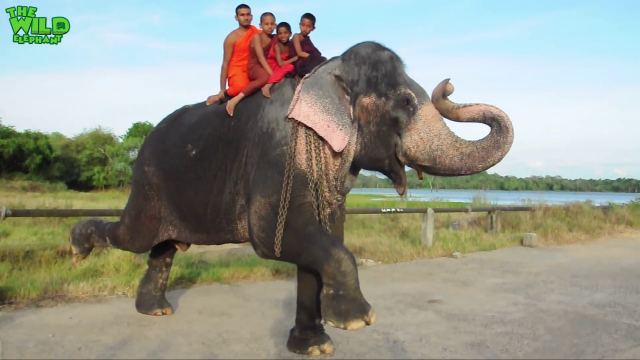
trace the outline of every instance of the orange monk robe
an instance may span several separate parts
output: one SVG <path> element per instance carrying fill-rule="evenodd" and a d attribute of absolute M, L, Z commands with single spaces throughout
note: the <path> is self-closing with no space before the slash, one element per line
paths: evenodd
<path fill-rule="evenodd" d="M 227 76 L 228 85 L 227 94 L 232 97 L 238 95 L 244 87 L 250 83 L 250 80 L 248 74 L 248 63 L 250 51 L 250 46 L 253 36 L 261 32 L 261 30 L 251 24 L 249 29 L 245 32 L 241 38 L 237 40 L 233 47 L 233 51 L 228 68 L 228 78 Z"/>

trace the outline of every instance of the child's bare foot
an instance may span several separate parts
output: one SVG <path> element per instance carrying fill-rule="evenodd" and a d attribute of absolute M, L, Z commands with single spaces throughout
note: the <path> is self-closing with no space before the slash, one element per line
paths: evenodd
<path fill-rule="evenodd" d="M 227 102 L 226 109 L 229 115 L 233 117 L 234 110 L 239 101 L 240 101 L 246 96 L 242 93 L 241 93 L 231 99 Z"/>
<path fill-rule="evenodd" d="M 229 115 L 233 117 L 233 113 L 236 106 L 239 101 L 240 100 L 236 97 L 233 98 L 227 102 L 226 109 Z"/>
<path fill-rule="evenodd" d="M 269 84 L 267 85 L 266 85 L 262 88 L 262 92 L 265 97 L 270 98 L 270 89 L 271 85 Z"/>

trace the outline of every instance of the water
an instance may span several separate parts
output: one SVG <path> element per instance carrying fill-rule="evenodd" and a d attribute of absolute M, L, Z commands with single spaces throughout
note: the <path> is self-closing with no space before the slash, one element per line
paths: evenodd
<path fill-rule="evenodd" d="M 610 202 L 618 204 L 623 204 L 636 199 L 640 198 L 640 194 L 632 193 L 594 192 L 534 191 L 514 191 L 492 190 L 447 190 L 409 189 L 406 195 L 412 199 L 424 201 L 446 201 L 471 203 L 474 197 L 480 195 L 484 200 L 489 202 L 494 205 L 521 205 L 526 202 L 539 203 L 545 203 L 551 205 L 560 205 L 575 202 L 591 201 L 596 205 L 605 205 Z M 381 197 L 372 199 L 373 201 L 379 200 L 400 199 L 395 189 L 371 188 L 355 188 L 349 193 L 354 194 L 379 195 Z"/>

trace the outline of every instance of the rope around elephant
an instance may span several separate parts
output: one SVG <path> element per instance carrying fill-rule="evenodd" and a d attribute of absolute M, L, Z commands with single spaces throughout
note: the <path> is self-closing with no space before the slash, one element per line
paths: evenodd
<path fill-rule="evenodd" d="M 328 232 L 331 233 L 328 217 L 327 209 L 327 202 L 325 198 L 324 158 L 322 149 L 323 141 L 317 133 L 311 129 L 293 119 L 287 154 L 284 181 L 282 191 L 277 223 L 276 235 L 274 248 L 276 257 L 280 257 L 282 236 L 283 236 L 284 225 L 289 206 L 293 176 L 295 169 L 295 151 L 300 129 L 303 131 L 302 135 L 305 141 L 305 153 L 311 164 L 316 164 L 310 167 L 308 177 L 314 211 L 317 219 Z"/>

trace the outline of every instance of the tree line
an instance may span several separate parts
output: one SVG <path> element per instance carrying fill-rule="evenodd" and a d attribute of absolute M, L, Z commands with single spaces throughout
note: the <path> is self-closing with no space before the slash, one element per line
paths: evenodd
<path fill-rule="evenodd" d="M 474 175 L 458 177 L 440 177 L 423 174 L 423 181 L 419 180 L 416 171 L 411 170 L 407 172 L 407 185 L 409 189 L 462 189 L 485 190 L 530 191 L 568 191 L 591 192 L 625 192 L 636 193 L 640 191 L 640 180 L 628 178 L 620 178 L 613 180 L 605 179 L 601 180 L 591 179 L 566 179 L 559 176 L 534 176 L 523 178 L 511 176 L 503 176 L 496 174 L 490 174 L 486 171 Z M 394 188 L 392 182 L 386 178 L 381 178 L 375 175 L 369 175 L 359 174 L 354 187 L 361 188 Z"/>
<path fill-rule="evenodd" d="M 7 179 L 21 179 L 42 182 L 63 184 L 68 189 L 83 191 L 112 188 L 124 187 L 130 184 L 132 176 L 132 169 L 139 150 L 145 138 L 155 126 L 149 122 L 135 122 L 124 135 L 118 136 L 111 131 L 102 127 L 93 128 L 69 138 L 59 132 L 47 133 L 29 130 L 19 132 L 13 126 L 3 125 L 0 117 L 0 177 Z M 559 176 L 531 177 L 523 178 L 490 174 L 486 171 L 475 175 L 459 177 L 442 177 L 423 175 L 423 181 L 419 180 L 415 171 L 407 171 L 408 189 L 434 189 L 516 190 L 551 191 L 628 192 L 637 193 L 640 189 L 640 180 L 625 178 L 610 180 L 580 179 L 565 179 Z M 373 175 L 360 174 L 355 184 L 356 188 L 393 188 L 392 181 Z"/>
<path fill-rule="evenodd" d="M 0 175 L 4 178 L 31 180 L 40 182 L 61 183 L 68 189 L 84 191 L 128 186 L 132 178 L 132 168 L 144 139 L 155 126 L 149 122 L 135 122 L 123 136 L 117 136 L 111 131 L 102 127 L 92 128 L 70 138 L 58 132 L 48 133 L 29 130 L 19 132 L 12 126 L 4 125 L 0 120 Z"/>

